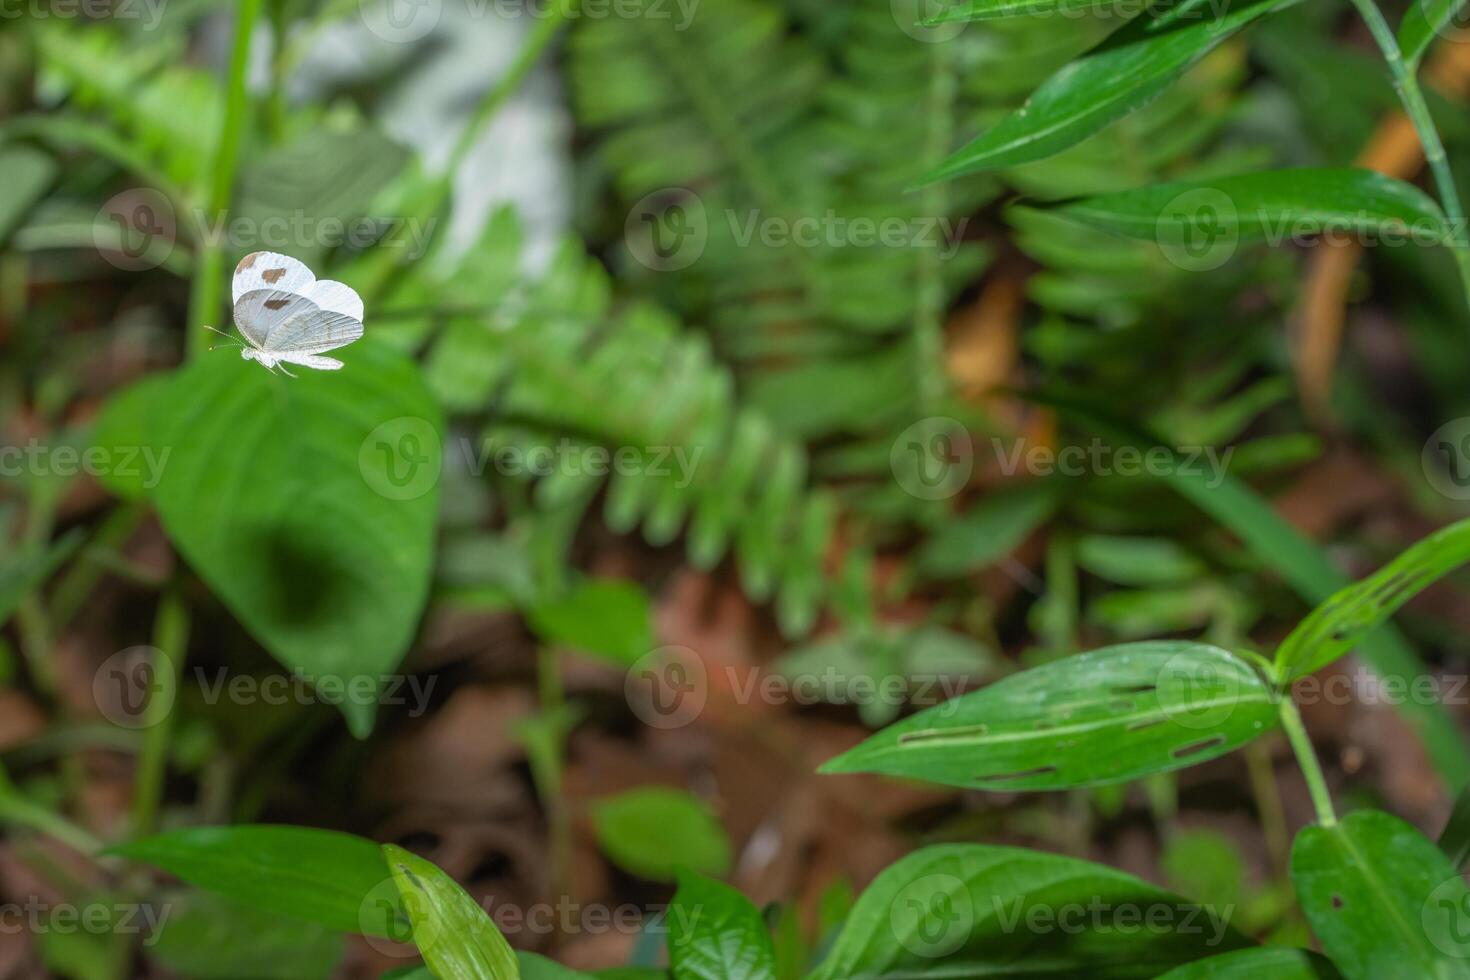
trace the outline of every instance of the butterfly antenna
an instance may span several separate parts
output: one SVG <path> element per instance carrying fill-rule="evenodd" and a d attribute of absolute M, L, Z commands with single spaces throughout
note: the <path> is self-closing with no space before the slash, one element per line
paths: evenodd
<path fill-rule="evenodd" d="M 244 347 L 244 344 L 238 339 L 227 333 L 208 325 L 204 325 L 205 329 L 220 335 L 239 347 Z M 210 348 L 212 350 L 217 349 L 221 345 L 216 345 Z"/>

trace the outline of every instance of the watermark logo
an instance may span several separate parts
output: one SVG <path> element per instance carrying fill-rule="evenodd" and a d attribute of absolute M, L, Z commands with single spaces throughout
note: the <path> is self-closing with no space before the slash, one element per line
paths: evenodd
<path fill-rule="evenodd" d="M 1222 664 L 1200 659 L 1190 654 L 1179 654 L 1167 660 L 1157 675 L 1156 688 L 1159 705 L 1168 719 L 1184 728 L 1205 730 L 1217 728 L 1231 716 L 1240 690 L 1240 677 Z"/>
<path fill-rule="evenodd" d="M 890 927 L 901 945 L 911 953 L 928 958 L 940 958 L 951 954 L 962 946 L 973 930 L 975 919 L 973 900 L 964 881 L 952 875 L 932 874 L 915 879 L 896 894 L 890 908 Z"/>
<path fill-rule="evenodd" d="M 131 729 L 144 729 L 158 723 L 171 711 L 176 697 L 175 671 L 170 657 L 161 650 L 150 646 L 135 646 L 116 653 L 104 662 L 93 678 L 93 698 L 101 714 L 116 726 Z"/>
<path fill-rule="evenodd" d="M 632 711 L 645 724 L 655 729 L 670 730 L 685 727 L 697 719 L 708 701 L 708 676 L 703 660 L 695 650 L 684 646 L 671 645 L 655 649 L 641 657 L 629 668 L 624 681 L 625 698 Z"/>
<path fill-rule="evenodd" d="M 442 445 L 437 429 L 426 419 L 413 416 L 402 416 L 380 424 L 361 443 L 358 456 L 359 470 L 370 488 L 381 496 L 396 501 L 412 500 L 424 496 L 437 486 L 443 463 Z"/>
<path fill-rule="evenodd" d="M 400 44 L 410 44 L 421 40 L 432 32 L 438 25 L 443 13 L 442 0 L 359 0 L 359 13 L 364 26 L 373 34 L 387 43 Z"/>
<path fill-rule="evenodd" d="M 890 0 L 890 11 L 896 25 L 909 37 L 924 43 L 941 43 L 950 41 L 959 36 L 968 25 L 962 20 L 933 24 L 925 23 L 940 15 L 953 5 L 939 0 Z"/>
<path fill-rule="evenodd" d="M 974 447 L 967 429 L 956 419 L 945 417 L 929 417 L 913 423 L 897 437 L 890 449 L 890 467 L 900 487 L 913 496 L 925 500 L 940 500 L 952 497 L 968 485 L 974 470 Z"/>
<path fill-rule="evenodd" d="M 676 271 L 687 268 L 702 256 L 708 241 L 708 219 L 702 199 L 691 191 L 676 187 L 662 189 L 645 196 L 632 207 L 625 221 L 624 238 L 629 251 L 640 264 L 655 271 Z"/>
<path fill-rule="evenodd" d="M 1456 876 L 1440 883 L 1431 893 L 1421 908 L 1421 923 L 1430 942 L 1442 953 L 1460 959 L 1470 958 L 1470 894 L 1462 877 Z"/>
<path fill-rule="evenodd" d="M 124 271 L 139 272 L 157 268 L 170 258 L 177 241 L 177 217 L 171 201 L 160 192 L 149 188 L 134 188 L 120 192 L 108 200 L 99 211 L 92 230 L 93 242 L 99 253 L 111 264 Z"/>
<path fill-rule="evenodd" d="M 1427 480 L 1436 491 L 1448 498 L 1458 500 L 1470 500 L 1470 417 L 1461 417 L 1452 420 L 1439 427 L 1425 442 L 1421 456 L 1421 464 Z"/>
<path fill-rule="evenodd" d="M 1212 271 L 1225 265 L 1235 254 L 1239 246 L 1238 214 L 1233 198 L 1215 188 L 1197 188 L 1174 197 L 1162 209 L 1156 226 L 1157 242 L 1168 261 L 1182 269 L 1193 272 Z"/>

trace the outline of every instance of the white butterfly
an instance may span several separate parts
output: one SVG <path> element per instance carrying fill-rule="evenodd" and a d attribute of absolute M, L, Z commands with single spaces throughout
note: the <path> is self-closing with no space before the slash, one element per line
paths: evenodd
<path fill-rule="evenodd" d="M 363 336 L 363 303 L 355 291 L 341 282 L 317 279 L 301 261 L 275 252 L 254 252 L 244 257 L 235 270 L 232 285 L 234 322 L 248 345 L 242 345 L 241 357 L 258 362 L 272 372 L 278 365 L 287 376 L 295 377 L 283 365 L 292 364 L 323 370 L 339 370 L 343 362 L 320 354 L 349 344 Z"/>

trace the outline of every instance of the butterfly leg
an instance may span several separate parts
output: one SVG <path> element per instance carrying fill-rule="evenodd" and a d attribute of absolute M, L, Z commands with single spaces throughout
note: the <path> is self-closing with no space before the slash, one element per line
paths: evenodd
<path fill-rule="evenodd" d="M 291 373 L 283 364 L 279 364 L 278 367 L 281 372 L 290 378 L 295 379 L 297 376 Z"/>

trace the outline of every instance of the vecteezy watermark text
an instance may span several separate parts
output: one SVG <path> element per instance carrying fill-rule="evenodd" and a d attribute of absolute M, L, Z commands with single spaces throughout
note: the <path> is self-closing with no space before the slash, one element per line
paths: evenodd
<path fill-rule="evenodd" d="M 52 903 L 35 896 L 28 896 L 25 901 L 0 903 L 0 934 L 11 935 L 26 933 L 33 935 L 52 934 L 130 935 L 147 934 L 141 945 L 150 946 L 156 941 L 172 910 L 170 904 L 116 903 L 95 902 L 80 905 L 69 903 Z"/>
<path fill-rule="evenodd" d="M 47 445 L 32 437 L 24 446 L 0 446 L 0 476 L 11 477 L 29 476 L 69 478 L 84 474 L 95 477 L 114 476 L 130 479 L 141 478 L 144 489 L 157 487 L 172 447 L 134 446 L 92 446 L 83 448 L 67 445 Z"/>
<path fill-rule="evenodd" d="M 1023 472 L 1036 476 L 1060 475 L 1070 477 L 1088 476 L 1159 477 L 1182 473 L 1208 476 L 1207 488 L 1216 488 L 1224 481 L 1235 447 L 1192 446 L 1173 449 L 1157 446 L 1146 449 L 1132 446 L 1113 446 L 1097 437 L 1084 445 L 1053 446 L 1031 444 L 1026 439 L 1018 439 L 1009 444 L 1001 437 L 992 437 L 991 444 L 1001 472 L 1008 477 Z"/>

